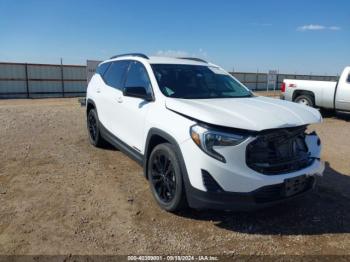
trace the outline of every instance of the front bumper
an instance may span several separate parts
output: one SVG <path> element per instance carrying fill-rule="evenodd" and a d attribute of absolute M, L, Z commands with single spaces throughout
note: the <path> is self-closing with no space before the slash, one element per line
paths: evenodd
<path fill-rule="evenodd" d="M 309 135 L 306 140 L 311 156 L 315 159 L 311 165 L 303 169 L 293 172 L 285 174 L 266 175 L 256 172 L 247 166 L 245 153 L 247 145 L 255 138 L 249 139 L 237 146 L 224 148 L 219 152 L 227 158 L 227 163 L 223 163 L 205 154 L 192 140 L 188 140 L 181 144 L 181 150 L 183 157 L 186 170 L 185 186 L 189 205 L 194 208 L 204 208 L 226 210 L 244 210 L 257 209 L 276 204 L 302 195 L 310 191 L 314 188 L 316 175 L 321 176 L 324 170 L 324 164 L 319 160 L 321 147 L 318 141 L 317 135 Z M 284 197 L 285 180 L 304 175 L 309 178 L 311 182 L 305 190 L 297 194 L 290 197 Z M 215 182 L 219 185 L 221 192 L 214 192 L 208 189 L 203 180 L 203 170 L 209 173 Z M 265 193 L 271 193 L 271 196 L 267 195 L 263 202 L 258 199 Z"/>
<path fill-rule="evenodd" d="M 277 204 L 299 198 L 310 192 L 315 188 L 316 180 L 314 176 L 308 177 L 307 185 L 303 191 L 289 197 L 285 195 L 285 183 L 263 187 L 248 193 L 220 192 L 206 192 L 190 187 L 187 191 L 188 200 L 189 204 L 192 208 L 234 211 L 253 211 L 272 206 Z"/>

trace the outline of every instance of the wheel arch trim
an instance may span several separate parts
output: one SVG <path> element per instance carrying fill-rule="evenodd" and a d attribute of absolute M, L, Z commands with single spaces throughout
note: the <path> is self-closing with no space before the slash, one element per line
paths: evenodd
<path fill-rule="evenodd" d="M 294 102 L 299 96 L 303 95 L 307 95 L 311 96 L 311 99 L 313 99 L 314 106 L 317 105 L 316 97 L 313 91 L 301 89 L 298 89 L 294 91 L 292 97 L 292 101 Z"/>
<path fill-rule="evenodd" d="M 150 143 L 152 138 L 155 136 L 158 136 L 167 141 L 174 146 L 175 146 L 177 155 L 180 159 L 181 160 L 179 161 L 184 163 L 183 158 L 180 147 L 179 146 L 176 140 L 173 136 L 162 130 L 157 128 L 151 128 L 148 133 L 147 136 L 145 145 L 144 156 L 144 160 L 143 164 L 144 172 L 145 177 L 147 178 L 147 170 L 148 158 L 151 153 Z M 183 172 L 182 168 L 181 169 Z"/>
<path fill-rule="evenodd" d="M 95 102 L 90 98 L 88 98 L 86 102 L 86 115 L 88 113 L 88 109 L 89 105 L 93 105 L 94 109 L 95 108 L 97 114 L 97 108 Z"/>

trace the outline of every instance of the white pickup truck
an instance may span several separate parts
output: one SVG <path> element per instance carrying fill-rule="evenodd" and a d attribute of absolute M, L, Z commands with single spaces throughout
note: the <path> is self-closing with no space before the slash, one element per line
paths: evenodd
<path fill-rule="evenodd" d="M 281 89 L 282 94 L 280 98 L 286 100 L 291 101 L 313 107 L 315 107 L 343 111 L 350 111 L 350 65 L 343 70 L 338 82 L 324 81 L 299 80 L 289 79 L 285 79 L 282 84 Z"/>

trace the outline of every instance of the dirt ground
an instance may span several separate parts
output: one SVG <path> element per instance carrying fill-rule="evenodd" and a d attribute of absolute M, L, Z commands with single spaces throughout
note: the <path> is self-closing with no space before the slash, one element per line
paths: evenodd
<path fill-rule="evenodd" d="M 188 210 L 176 215 L 160 210 L 153 199 L 147 182 L 142 176 L 142 168 L 120 152 L 112 148 L 98 150 L 89 144 L 86 131 L 84 110 L 76 99 L 0 100 L 0 254 L 29 254 L 33 255 L 86 254 L 179 254 L 183 255 L 220 254 L 350 254 L 350 115 L 331 115 L 326 117 L 323 124 L 310 127 L 316 130 L 321 137 L 324 147 L 322 158 L 327 163 L 324 177 L 319 181 L 317 190 L 301 200 L 250 213 L 221 212 Z"/>

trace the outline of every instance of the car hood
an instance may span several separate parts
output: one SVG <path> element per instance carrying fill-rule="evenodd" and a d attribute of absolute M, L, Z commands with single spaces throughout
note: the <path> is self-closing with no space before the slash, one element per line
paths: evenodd
<path fill-rule="evenodd" d="M 322 118 L 319 112 L 315 109 L 294 103 L 276 99 L 264 97 L 252 97 L 248 98 L 231 98 L 209 99 L 189 99 L 167 98 L 165 103 L 168 109 L 189 117 L 206 123 L 215 125 L 255 131 L 259 131 L 267 129 L 281 128 L 298 126 L 321 122 Z"/>

